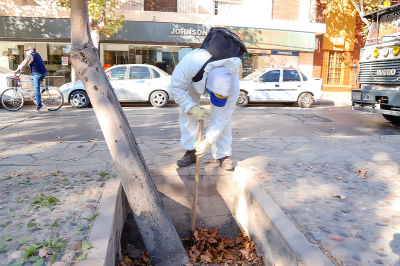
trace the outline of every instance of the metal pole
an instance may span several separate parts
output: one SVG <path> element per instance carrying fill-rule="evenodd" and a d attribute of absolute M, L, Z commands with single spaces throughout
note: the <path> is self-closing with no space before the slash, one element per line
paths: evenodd
<path fill-rule="evenodd" d="M 353 67 L 354 71 L 355 85 L 356 90 L 358 88 L 357 83 L 357 78 L 356 74 L 357 64 L 354 64 Z"/>
<path fill-rule="evenodd" d="M 196 220 L 197 204 L 198 193 L 199 179 L 200 158 L 200 155 L 197 155 L 196 162 L 195 181 L 193 197 L 192 206 L 191 225 L 191 241 L 193 244 L 194 237 L 193 232 L 194 234 Z M 198 139 L 199 143 L 202 141 L 202 136 L 204 120 L 201 120 L 200 123 Z"/>

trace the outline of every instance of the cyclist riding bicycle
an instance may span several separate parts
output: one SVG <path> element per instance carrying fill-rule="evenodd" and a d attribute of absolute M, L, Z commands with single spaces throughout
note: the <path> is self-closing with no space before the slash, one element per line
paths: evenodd
<path fill-rule="evenodd" d="M 36 52 L 36 48 L 32 46 L 30 46 L 26 49 L 25 49 L 27 58 L 26 56 L 25 60 L 18 66 L 16 72 L 18 72 L 23 68 L 29 66 L 31 70 L 31 75 L 30 79 L 33 85 L 36 101 L 37 108 L 36 111 L 38 112 L 43 106 L 41 100 L 40 86 L 41 82 L 47 75 L 47 71 L 45 67 L 45 65 L 40 55 Z"/>

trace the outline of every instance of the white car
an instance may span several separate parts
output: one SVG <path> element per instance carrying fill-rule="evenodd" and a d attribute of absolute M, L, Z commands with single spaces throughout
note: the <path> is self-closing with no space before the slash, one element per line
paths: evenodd
<path fill-rule="evenodd" d="M 313 101 L 322 97 L 322 87 L 323 81 L 319 78 L 308 79 L 300 70 L 291 68 L 264 68 L 256 71 L 240 81 L 240 88 L 241 92 L 236 106 L 245 107 L 250 102 L 296 102 L 303 108 L 309 108 L 313 103 Z"/>
<path fill-rule="evenodd" d="M 155 66 L 143 64 L 127 64 L 125 65 L 116 65 L 105 70 L 106 75 L 107 75 L 119 101 L 122 102 L 149 102 L 155 107 L 164 107 L 172 97 L 169 89 L 169 85 L 171 81 L 171 76 Z M 60 88 L 66 103 L 69 102 L 74 108 L 85 108 L 90 104 L 90 100 L 81 81 L 64 84 Z"/>

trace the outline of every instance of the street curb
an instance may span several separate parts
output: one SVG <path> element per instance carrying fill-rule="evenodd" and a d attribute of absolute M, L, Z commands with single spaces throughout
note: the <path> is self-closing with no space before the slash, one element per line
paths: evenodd
<path fill-rule="evenodd" d="M 258 255 L 263 257 L 264 265 L 287 266 L 316 266 L 333 266 L 332 261 L 318 248 L 311 245 L 305 237 L 295 226 L 268 194 L 261 186 L 256 179 L 251 173 L 242 163 L 235 168 L 234 175 L 218 177 L 217 184 L 217 189 L 226 202 L 238 224 L 254 242 Z"/>
<path fill-rule="evenodd" d="M 86 252 L 86 259 L 78 262 L 76 266 L 114 266 L 115 264 L 117 254 L 120 255 L 121 251 L 120 242 L 122 231 L 126 217 L 128 208 L 127 201 L 120 180 L 109 180 L 106 185 L 105 189 L 100 202 L 99 210 L 97 212 L 100 214 L 95 219 L 88 241 L 94 247 Z"/>

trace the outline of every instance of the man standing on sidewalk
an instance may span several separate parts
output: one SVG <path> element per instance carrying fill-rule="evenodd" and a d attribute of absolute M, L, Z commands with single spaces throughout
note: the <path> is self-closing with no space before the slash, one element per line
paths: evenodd
<path fill-rule="evenodd" d="M 26 67 L 29 66 L 31 70 L 31 75 L 30 79 L 33 85 L 36 100 L 37 110 L 36 109 L 37 113 L 42 107 L 40 88 L 41 81 L 47 76 L 47 71 L 45 67 L 45 65 L 40 55 L 36 52 L 36 48 L 31 46 L 29 46 L 26 50 L 25 48 L 26 53 L 26 57 L 24 61 L 19 65 L 16 71 L 20 71 L 21 69 Z"/>
<path fill-rule="evenodd" d="M 241 58 L 246 51 L 244 44 L 235 34 L 224 28 L 212 28 L 201 47 L 192 51 L 185 55 L 176 67 L 173 73 L 170 88 L 175 101 L 180 107 L 179 123 L 181 131 L 181 145 L 186 151 L 183 157 L 176 162 L 179 167 L 186 167 L 196 162 L 196 155 L 203 156 L 210 147 L 213 156 L 223 169 L 228 170 L 233 170 L 233 162 L 230 158 L 232 138 L 231 119 L 240 92 L 239 87 L 239 68 L 241 64 Z M 208 112 L 203 108 L 199 106 L 200 97 L 207 92 L 210 94 L 212 116 L 211 114 L 210 124 L 201 142 L 195 144 L 199 133 L 199 121 L 204 120 Z"/>

